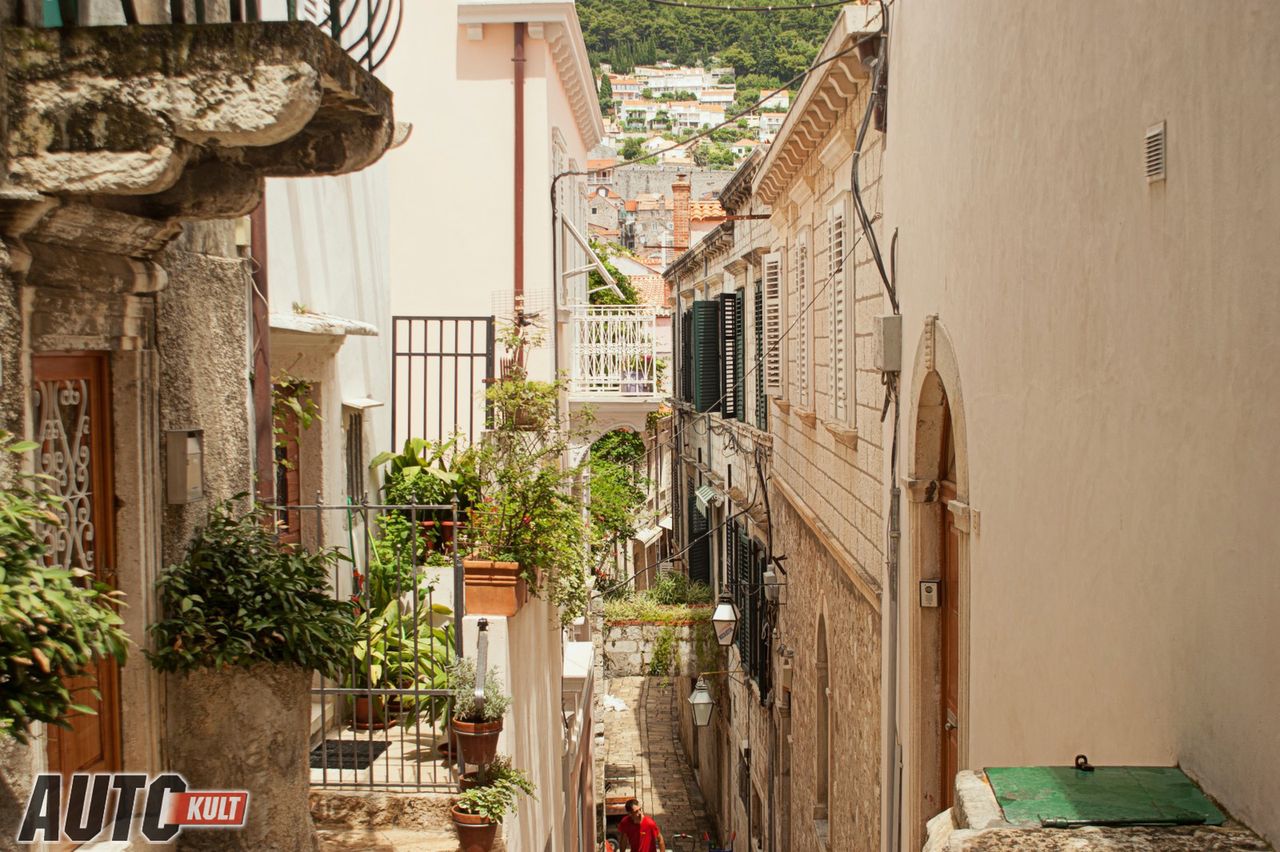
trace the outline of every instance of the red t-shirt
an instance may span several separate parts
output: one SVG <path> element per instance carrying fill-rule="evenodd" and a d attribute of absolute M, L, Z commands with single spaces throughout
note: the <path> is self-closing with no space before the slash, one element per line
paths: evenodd
<path fill-rule="evenodd" d="M 627 837 L 631 852 L 657 852 L 657 838 L 659 831 L 657 824 L 652 818 L 646 815 L 641 820 L 639 825 L 634 824 L 630 816 L 624 817 L 619 823 L 619 828 Z"/>

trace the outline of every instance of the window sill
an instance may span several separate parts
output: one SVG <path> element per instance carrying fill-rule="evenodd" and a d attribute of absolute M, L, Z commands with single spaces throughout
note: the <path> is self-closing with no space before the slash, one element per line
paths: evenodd
<path fill-rule="evenodd" d="M 789 401 L 779 398 L 773 398 L 773 401 L 777 408 L 784 414 L 790 413 L 792 407 Z"/>
<path fill-rule="evenodd" d="M 805 409 L 795 408 L 796 417 L 805 425 L 810 428 L 815 428 L 817 421 L 817 417 L 816 412 Z"/>
<path fill-rule="evenodd" d="M 851 449 L 856 450 L 858 441 L 858 433 L 855 428 L 851 428 L 835 423 L 824 420 L 823 424 L 825 429 L 833 436 L 837 443 L 841 444 Z"/>

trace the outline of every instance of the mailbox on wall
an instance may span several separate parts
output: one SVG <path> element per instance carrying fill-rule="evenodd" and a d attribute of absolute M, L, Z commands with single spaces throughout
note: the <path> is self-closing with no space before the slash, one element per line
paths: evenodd
<path fill-rule="evenodd" d="M 172 504 L 185 504 L 204 498 L 203 456 L 203 431 L 198 429 L 166 430 L 166 471 L 167 503 Z"/>

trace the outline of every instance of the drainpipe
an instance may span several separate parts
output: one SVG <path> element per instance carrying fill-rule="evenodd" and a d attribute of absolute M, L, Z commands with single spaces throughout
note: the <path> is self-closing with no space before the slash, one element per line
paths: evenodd
<path fill-rule="evenodd" d="M 514 279 L 513 306 L 515 321 L 518 328 L 523 326 L 524 310 L 524 183 L 525 179 L 524 158 L 524 109 L 525 51 L 524 43 L 526 24 L 518 21 L 514 26 L 514 167 L 514 226 L 513 235 L 514 257 Z"/>
<path fill-rule="evenodd" d="M 256 498 L 263 503 L 275 503 L 274 442 L 272 407 L 272 389 L 269 340 L 268 263 L 266 202 L 265 190 L 261 202 L 250 215 L 250 239 L 251 275 L 253 283 L 252 308 L 253 359 L 252 404 L 254 423 L 256 482 Z"/>

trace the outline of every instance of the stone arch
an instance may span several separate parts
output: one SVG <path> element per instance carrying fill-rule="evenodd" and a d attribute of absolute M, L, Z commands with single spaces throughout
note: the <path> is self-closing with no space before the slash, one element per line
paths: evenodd
<path fill-rule="evenodd" d="M 942 596 L 958 595 L 957 737 L 956 766 L 960 770 L 968 764 L 970 541 L 973 513 L 969 505 L 970 496 L 967 427 L 958 359 L 950 337 L 935 314 L 927 317 L 917 348 L 910 389 L 906 447 L 909 560 L 903 573 L 906 609 L 904 621 L 909 644 L 907 682 L 909 696 L 907 727 L 911 745 L 909 781 L 904 795 L 907 812 L 904 827 L 909 848 L 916 848 L 924 843 L 924 823 L 947 805 L 950 782 L 942 778 L 946 731 L 942 708 L 943 607 L 919 607 L 916 592 L 921 581 L 941 580 L 947 556 L 943 529 L 956 536 L 956 589 L 942 589 Z M 956 493 L 944 500 L 941 481 L 949 476 Z"/>

